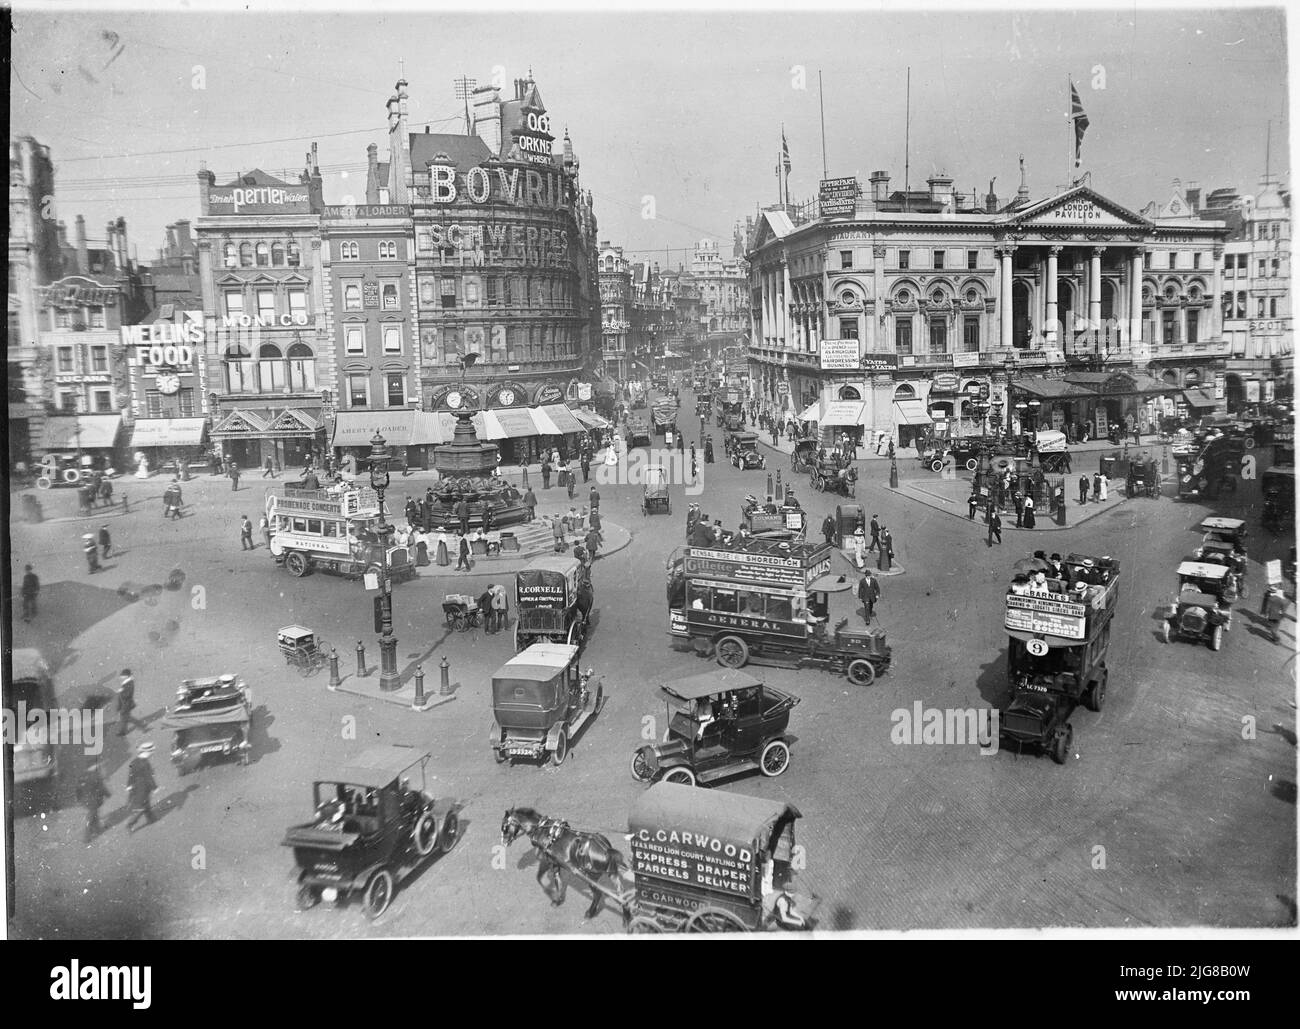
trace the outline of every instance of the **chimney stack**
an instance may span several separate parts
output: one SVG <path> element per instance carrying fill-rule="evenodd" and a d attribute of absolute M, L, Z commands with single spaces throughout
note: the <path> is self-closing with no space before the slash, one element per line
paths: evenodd
<path fill-rule="evenodd" d="M 927 179 L 931 200 L 945 204 L 950 204 L 954 196 L 952 187 L 953 179 L 941 171 Z"/>
<path fill-rule="evenodd" d="M 88 249 L 84 216 L 78 214 L 75 220 L 75 236 L 77 259 L 77 270 L 82 274 L 88 274 L 89 270 Z M 63 229 L 62 222 L 59 229 Z"/>
<path fill-rule="evenodd" d="M 1186 200 L 1193 213 L 1199 212 L 1201 204 L 1201 189 L 1198 184 L 1193 183 L 1189 183 L 1186 192 Z"/>
<path fill-rule="evenodd" d="M 879 203 L 888 199 L 888 192 L 890 176 L 886 170 L 875 170 L 869 178 L 872 189 L 872 198 L 874 202 Z"/>

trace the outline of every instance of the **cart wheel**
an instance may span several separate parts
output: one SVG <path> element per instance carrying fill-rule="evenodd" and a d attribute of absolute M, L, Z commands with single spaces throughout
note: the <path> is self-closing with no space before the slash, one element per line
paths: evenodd
<path fill-rule="evenodd" d="M 652 780 L 654 772 L 652 766 L 645 756 L 644 751 L 640 748 L 634 752 L 630 764 L 630 768 L 633 779 L 638 782 L 645 783 Z"/>
<path fill-rule="evenodd" d="M 630 921 L 627 927 L 628 934 L 662 934 L 663 929 L 656 919 L 647 916 L 637 916 Z"/>
<path fill-rule="evenodd" d="M 1051 755 L 1054 762 L 1058 764 L 1064 764 L 1072 751 L 1072 727 L 1067 725 L 1063 730 L 1059 730 L 1052 741 Z"/>
<path fill-rule="evenodd" d="M 861 658 L 850 661 L 847 670 L 847 678 L 854 686 L 866 687 L 871 685 L 876 677 L 876 670 L 869 660 Z"/>
<path fill-rule="evenodd" d="M 52 486 L 52 480 L 49 476 L 43 475 L 36 478 L 36 487 L 41 490 L 49 490 Z"/>
<path fill-rule="evenodd" d="M 569 745 L 567 730 L 562 727 L 557 738 L 556 744 L 550 758 L 551 764 L 555 767 L 562 765 L 568 753 Z"/>
<path fill-rule="evenodd" d="M 788 767 L 790 759 L 789 746 L 782 740 L 776 739 L 768 742 L 761 753 L 760 766 L 763 775 L 770 777 L 780 776 Z"/>
<path fill-rule="evenodd" d="M 441 828 L 438 834 L 438 852 L 445 855 L 453 849 L 460 838 L 461 831 L 459 817 L 456 811 L 452 810 L 447 813 L 443 820 Z"/>
<path fill-rule="evenodd" d="M 661 781 L 692 786 L 696 786 L 696 777 L 693 771 L 689 767 L 680 766 L 669 770 L 663 777 Z"/>
<path fill-rule="evenodd" d="M 966 471 L 975 471 L 978 466 L 978 461 L 974 458 L 968 458 L 965 464 Z"/>
<path fill-rule="evenodd" d="M 749 661 L 749 647 L 742 638 L 734 636 L 725 636 L 716 643 L 716 660 L 719 665 L 730 668 L 741 668 Z"/>
<path fill-rule="evenodd" d="M 320 894 L 318 888 L 307 884 L 303 884 L 298 887 L 296 895 L 296 905 L 298 910 L 303 911 L 309 910 L 320 903 Z"/>
<path fill-rule="evenodd" d="M 293 551 L 286 555 L 284 562 L 286 570 L 292 575 L 296 577 L 301 577 L 306 575 L 309 570 L 309 563 L 305 555 L 299 552 Z"/>
<path fill-rule="evenodd" d="M 691 916 L 685 924 L 684 931 L 688 933 L 730 933 L 747 932 L 748 928 L 735 914 L 720 908 L 702 908 Z"/>
<path fill-rule="evenodd" d="M 1171 630 L 1171 625 L 1169 621 L 1164 621 L 1160 631 L 1160 637 L 1162 642 L 1168 644 L 1171 640 L 1172 633 Z"/>
<path fill-rule="evenodd" d="M 412 831 L 412 842 L 417 853 L 422 857 L 426 857 L 434 851 L 438 839 L 437 826 L 432 812 L 426 811 L 420 817 Z"/>
<path fill-rule="evenodd" d="M 1215 627 L 1209 641 L 1209 646 L 1212 651 L 1219 651 L 1222 645 L 1224 628 L 1220 625 Z"/>
<path fill-rule="evenodd" d="M 455 612 L 450 610 L 445 612 L 445 619 L 447 627 L 454 630 L 456 625 L 456 617 Z"/>
<path fill-rule="evenodd" d="M 311 676 L 314 670 L 311 659 L 307 654 L 301 654 L 296 657 L 295 661 L 300 675 L 305 678 Z"/>
<path fill-rule="evenodd" d="M 466 632 L 469 628 L 469 618 L 467 614 L 462 612 L 457 612 L 454 617 L 454 627 L 457 632 Z"/>
<path fill-rule="evenodd" d="M 371 920 L 379 918 L 387 909 L 392 899 L 394 888 L 394 880 L 392 874 L 386 869 L 381 869 L 372 876 L 364 892 L 364 907 L 367 918 Z"/>

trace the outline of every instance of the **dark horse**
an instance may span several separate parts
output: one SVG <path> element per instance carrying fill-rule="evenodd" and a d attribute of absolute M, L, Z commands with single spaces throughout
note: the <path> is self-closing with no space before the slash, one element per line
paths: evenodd
<path fill-rule="evenodd" d="M 621 871 L 627 871 L 626 859 L 603 834 L 575 830 L 562 820 L 546 817 L 530 807 L 517 807 L 505 811 L 501 829 L 503 844 L 507 846 L 523 835 L 527 836 L 539 854 L 538 882 L 556 907 L 564 902 L 567 886 L 560 874 L 561 869 L 573 871 L 586 878 L 592 886 L 592 902 L 583 918 L 590 919 L 597 913 L 606 895 L 599 882 L 608 875 L 612 883 L 612 892 L 619 893 Z"/>

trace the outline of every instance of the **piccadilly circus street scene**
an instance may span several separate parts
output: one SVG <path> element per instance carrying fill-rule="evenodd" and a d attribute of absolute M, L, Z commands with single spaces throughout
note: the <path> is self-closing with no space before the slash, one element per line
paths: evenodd
<path fill-rule="evenodd" d="M 8 505 L 4 646 L 5 936 L 29 941 L 287 940 L 744 934 L 767 940 L 932 934 L 1294 934 L 1297 923 L 1295 470 L 1288 39 L 1295 12 L 1262 6 L 729 8 L 709 12 L 215 4 L 137 9 L 21 3 L 3 12 L 9 28 Z"/>

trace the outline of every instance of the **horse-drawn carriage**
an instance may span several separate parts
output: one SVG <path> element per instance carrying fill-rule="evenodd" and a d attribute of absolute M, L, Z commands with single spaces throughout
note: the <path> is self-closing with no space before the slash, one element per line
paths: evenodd
<path fill-rule="evenodd" d="M 818 492 L 832 492 L 852 499 L 856 493 L 857 471 L 852 464 L 837 464 L 834 460 L 826 459 L 815 462 L 810 475 L 810 483 Z"/>
<path fill-rule="evenodd" d="M 794 822 L 802 815 L 788 802 L 706 790 L 667 781 L 651 785 L 634 803 L 627 822 L 632 863 L 601 833 L 579 831 L 564 821 L 521 806 L 507 810 L 501 827 L 505 846 L 525 835 L 540 856 L 537 878 L 554 904 L 562 903 L 567 886 L 561 873 L 566 872 L 591 888 L 592 900 L 585 917 L 592 918 L 607 899 L 620 911 L 629 933 L 693 932 L 698 933 L 812 929 L 815 898 L 803 899 L 791 890 L 795 853 Z"/>
<path fill-rule="evenodd" d="M 161 727 L 175 732 L 170 758 L 181 768 L 182 774 L 195 768 L 206 755 L 237 756 L 241 765 L 247 765 L 249 758 L 249 736 L 253 706 L 251 691 L 241 678 L 226 674 L 219 676 L 184 680 L 177 691 L 176 703 L 168 708 Z"/>
<path fill-rule="evenodd" d="M 544 555 L 535 559 L 516 575 L 516 605 L 515 648 L 517 653 L 538 642 L 566 643 L 580 648 L 585 642 L 594 596 L 590 579 L 582 562 L 571 556 Z"/>
<path fill-rule="evenodd" d="M 800 439 L 795 442 L 791 455 L 791 467 L 794 472 L 811 472 L 815 467 L 818 461 L 819 447 L 818 441 L 814 439 Z"/>
<path fill-rule="evenodd" d="M 494 719 L 489 740 L 498 764 L 519 757 L 539 760 L 548 757 L 555 767 L 563 763 L 569 751 L 570 741 L 603 705 L 603 686 L 590 669 L 583 673 L 578 666 L 578 647 L 566 644 L 536 643 L 511 659 L 494 674 L 492 682 L 493 712 Z"/>
<path fill-rule="evenodd" d="M 629 449 L 640 446 L 651 446 L 651 433 L 649 425 L 643 418 L 633 418 L 628 420 L 626 430 L 626 444 Z"/>

